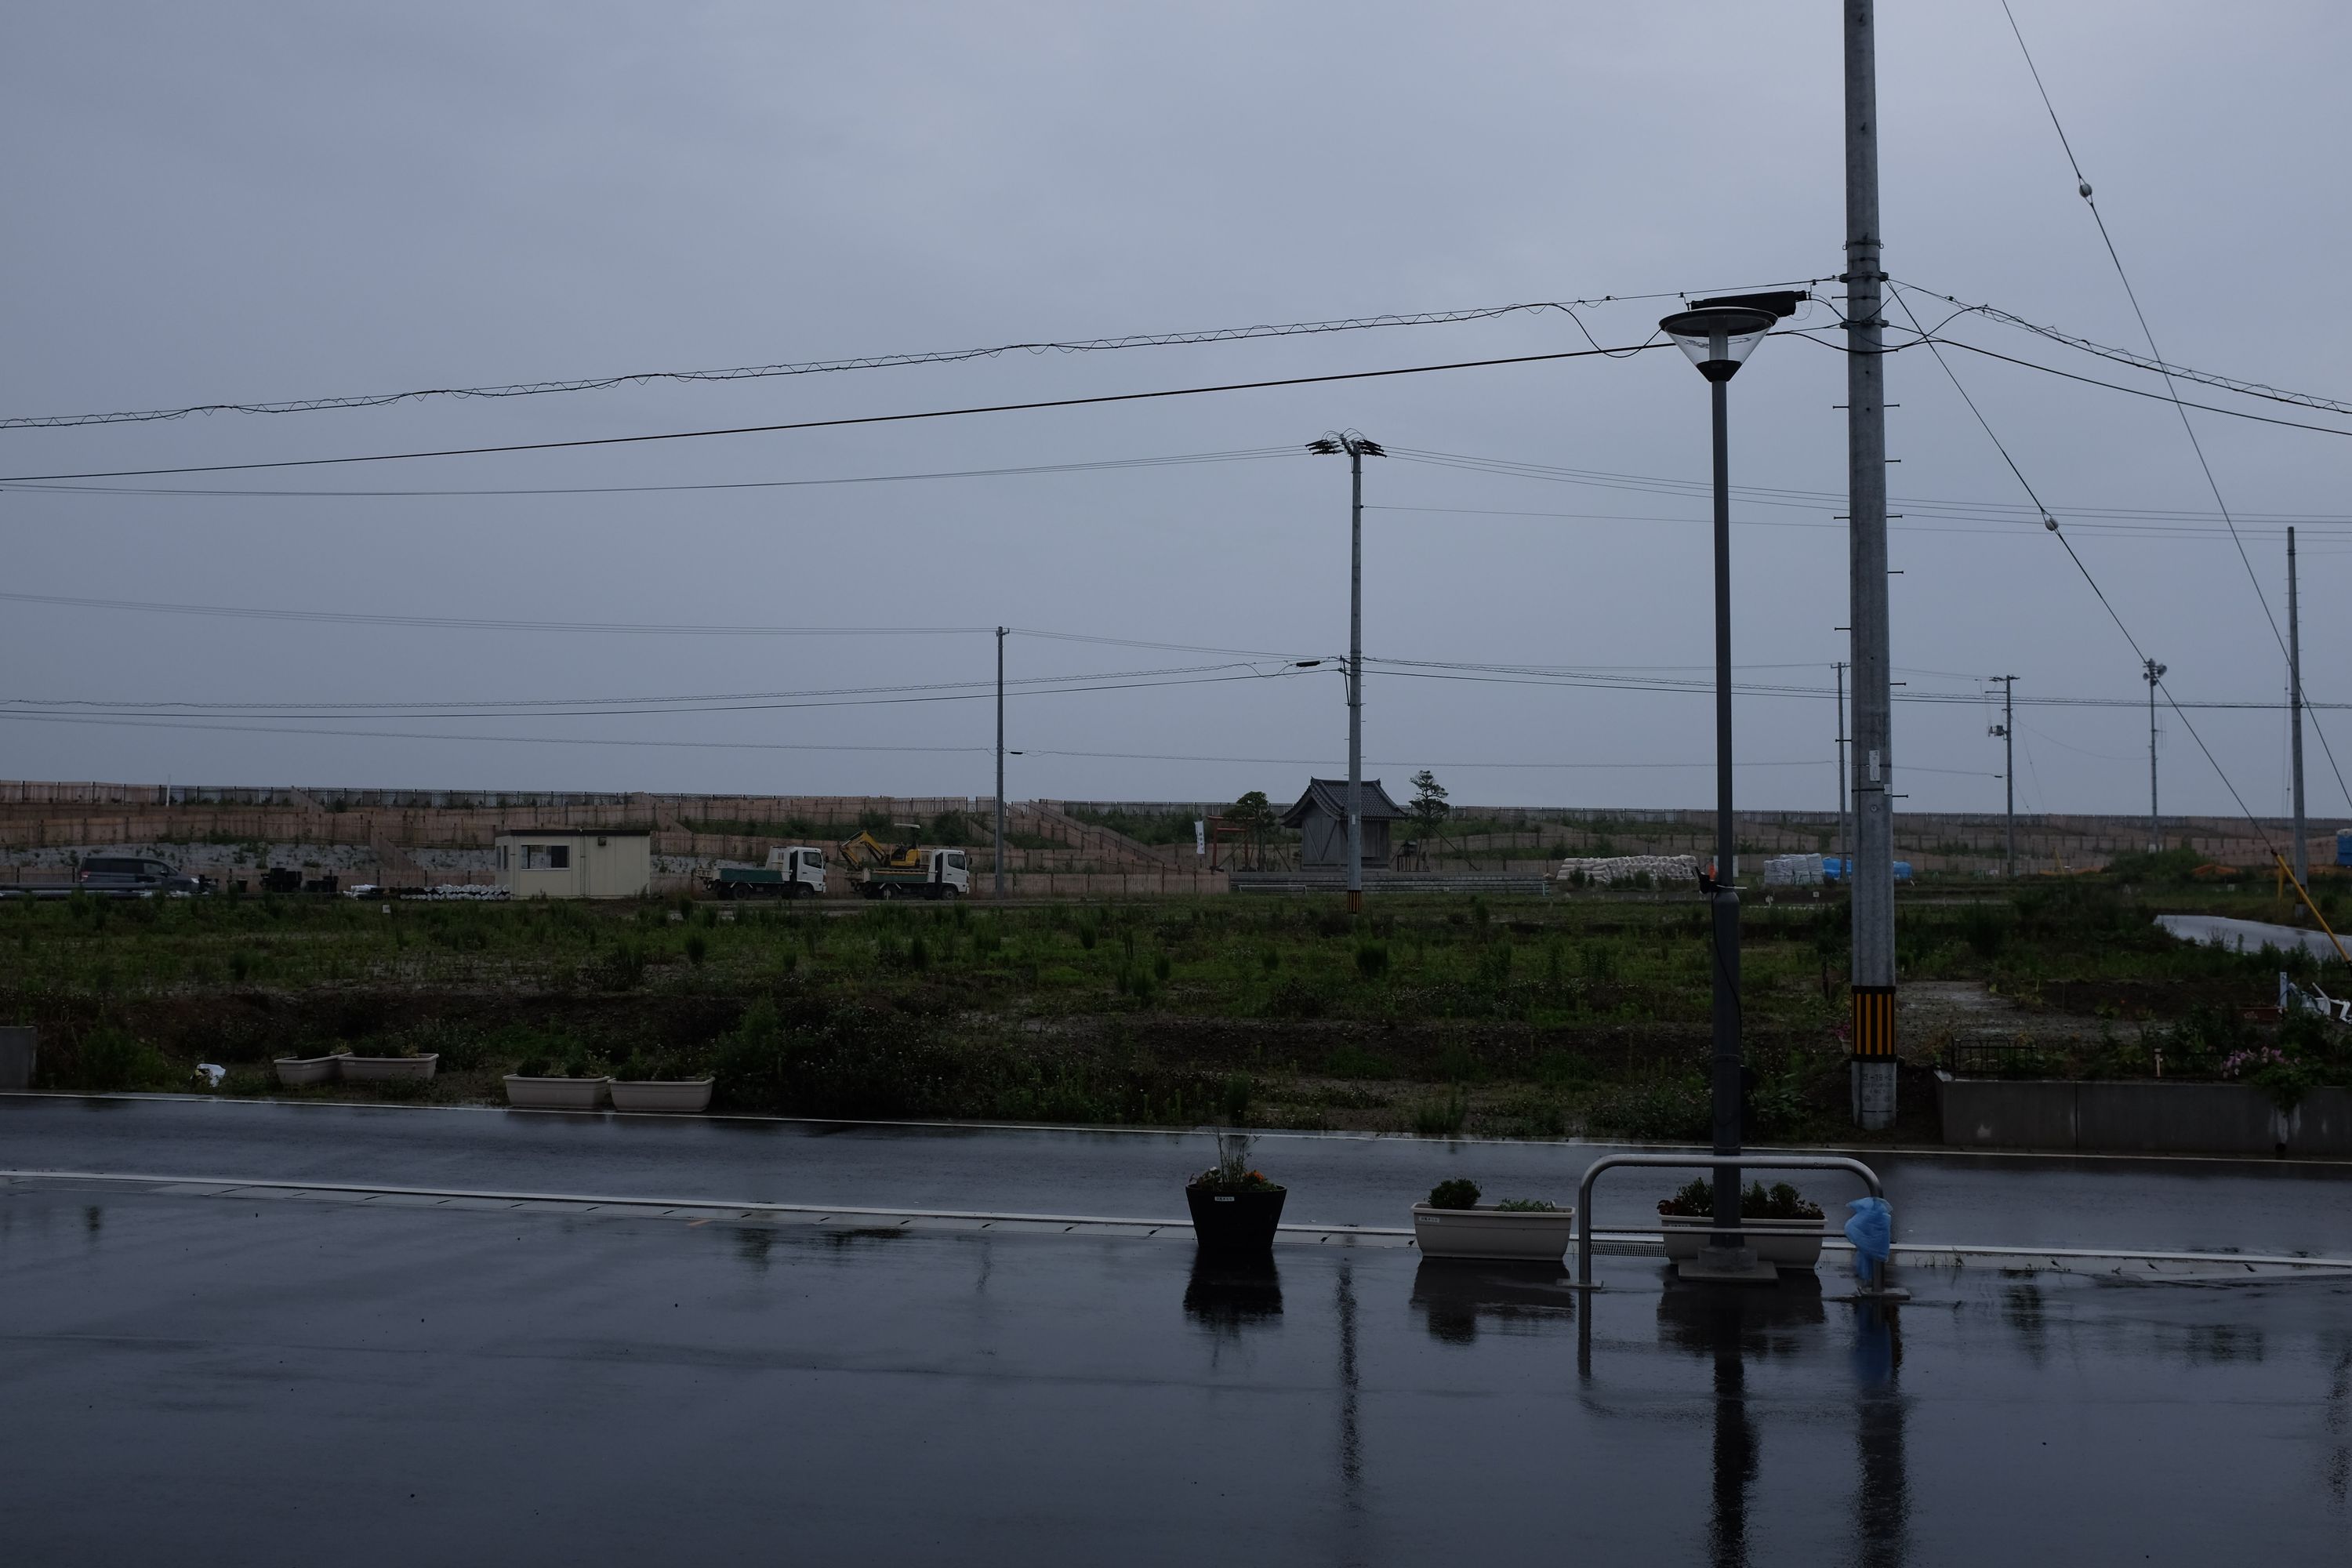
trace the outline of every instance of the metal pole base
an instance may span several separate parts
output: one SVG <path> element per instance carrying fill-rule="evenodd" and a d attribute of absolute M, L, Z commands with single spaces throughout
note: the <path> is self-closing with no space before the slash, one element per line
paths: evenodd
<path fill-rule="evenodd" d="M 1851 1064 L 1851 1097 L 1852 1115 L 1854 1125 L 1864 1131 L 1885 1131 L 1895 1123 L 1897 1105 L 1897 1064 L 1891 1059 L 1854 1060 Z"/>
<path fill-rule="evenodd" d="M 1721 1247 L 1708 1246 L 1702 1247 L 1696 1260 L 1677 1265 L 1678 1278 L 1686 1281 L 1716 1283 L 1777 1284 L 1780 1273 L 1775 1266 L 1759 1260 L 1752 1247 Z"/>

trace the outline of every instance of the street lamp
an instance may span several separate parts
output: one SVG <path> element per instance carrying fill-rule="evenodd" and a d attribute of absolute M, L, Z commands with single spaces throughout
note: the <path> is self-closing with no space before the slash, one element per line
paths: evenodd
<path fill-rule="evenodd" d="M 2150 803 L 2148 850 L 2151 854 L 2160 852 L 2162 846 L 2158 817 L 2157 698 L 2159 687 L 2169 668 L 2149 658 L 2144 659 L 2143 678 L 2148 685 Z"/>
<path fill-rule="evenodd" d="M 1736 841 L 1733 805 L 1727 384 L 1771 328 L 1807 296 L 1794 292 L 1704 300 L 1662 320 L 1659 327 L 1679 345 L 1710 384 L 1712 406 L 1717 727 L 1717 848 L 1713 876 L 1702 881 L 1711 904 L 1713 942 L 1713 1153 L 1736 1156 L 1741 1149 L 1742 1070 L 1739 1007 L 1739 904 L 1735 887 Z M 1773 1271 L 1743 1245 L 1739 1226 L 1739 1172 L 1725 1163 L 1715 1168 L 1713 1210 L 1717 1225 L 1696 1267 L 1685 1272 L 1696 1278 L 1769 1279 Z"/>
<path fill-rule="evenodd" d="M 1346 455 L 1350 458 L 1351 488 L 1350 648 L 1346 674 L 1349 712 L 1349 773 L 1347 796 L 1348 860 L 1347 888 L 1349 913 L 1360 913 L 1362 892 L 1361 769 L 1361 563 L 1362 458 L 1386 456 L 1383 447 L 1357 432 L 1330 433 L 1307 444 L 1307 450 L 1318 455 Z"/>

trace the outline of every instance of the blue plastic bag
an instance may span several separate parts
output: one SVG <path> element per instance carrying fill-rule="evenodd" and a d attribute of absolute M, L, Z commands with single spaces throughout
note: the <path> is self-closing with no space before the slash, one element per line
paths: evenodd
<path fill-rule="evenodd" d="M 1878 1267 L 1885 1262 L 1891 1252 L 1892 1216 L 1890 1205 L 1881 1197 L 1867 1196 L 1848 1202 L 1853 1215 L 1845 1224 L 1844 1234 L 1854 1249 L 1854 1268 L 1858 1278 L 1867 1283 L 1874 1279 Z"/>

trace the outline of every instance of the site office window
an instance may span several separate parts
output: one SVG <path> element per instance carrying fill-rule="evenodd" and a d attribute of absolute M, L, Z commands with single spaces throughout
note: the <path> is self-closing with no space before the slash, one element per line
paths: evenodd
<path fill-rule="evenodd" d="M 569 869 L 569 845 L 526 845 L 521 846 L 523 870 Z"/>

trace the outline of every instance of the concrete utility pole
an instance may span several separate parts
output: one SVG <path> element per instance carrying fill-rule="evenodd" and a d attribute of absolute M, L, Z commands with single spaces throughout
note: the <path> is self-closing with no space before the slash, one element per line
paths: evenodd
<path fill-rule="evenodd" d="M 2013 684 L 2017 677 L 2012 674 L 1990 679 L 2004 685 L 2003 721 L 1990 729 L 1990 734 L 2004 740 L 2005 829 L 2005 879 L 2015 879 L 2015 855 L 2013 764 Z"/>
<path fill-rule="evenodd" d="M 998 901 L 1004 900 L 1006 889 L 1005 853 L 1006 849 L 1004 685 L 1006 627 L 1000 626 L 996 628 L 997 652 L 996 717 L 996 752 L 993 891 Z"/>
<path fill-rule="evenodd" d="M 2148 849 L 2150 853 L 2160 852 L 2162 846 L 2158 814 L 2157 699 L 2158 688 L 2168 668 L 2150 658 L 2144 659 L 2144 679 L 2148 684 L 2150 804 Z"/>
<path fill-rule="evenodd" d="M 1873 0 L 1843 0 L 1847 223 L 1845 294 L 1847 318 L 1851 633 L 1854 686 L 1853 789 L 1857 819 L 1852 879 L 1853 1014 L 1852 1112 L 1857 1126 L 1873 1131 L 1892 1126 L 1896 1113 L 1895 984 L 1892 810 L 1891 667 L 1886 523 L 1885 364 Z"/>
<path fill-rule="evenodd" d="M 1848 810 L 1848 774 L 1846 769 L 1848 739 L 1845 725 L 1845 662 L 1833 663 L 1836 684 L 1836 739 L 1838 807 L 1836 842 L 1842 881 L 1851 882 Z"/>
<path fill-rule="evenodd" d="M 1357 432 L 1327 436 L 1308 444 L 1308 450 L 1322 455 L 1347 454 L 1351 463 L 1350 637 L 1347 679 L 1349 719 L 1349 775 L 1346 805 L 1348 838 L 1348 903 L 1350 913 L 1360 912 L 1362 897 L 1361 735 L 1361 557 L 1362 458 L 1386 456 L 1383 447 Z"/>
<path fill-rule="evenodd" d="M 2303 702 L 2300 677 L 2300 651 L 2295 530 L 2289 525 L 2287 538 L 2292 788 L 2294 827 L 2292 867 L 2296 880 L 2307 888 L 2309 883 L 2304 765 Z"/>
<path fill-rule="evenodd" d="M 1348 447 L 1351 470 L 1350 626 L 1348 684 L 1349 707 L 1347 821 L 1349 847 L 1348 902 L 1350 914 L 1360 912 L 1362 897 L 1361 741 L 1362 667 L 1361 662 L 1361 443 L 1351 441 Z"/>

